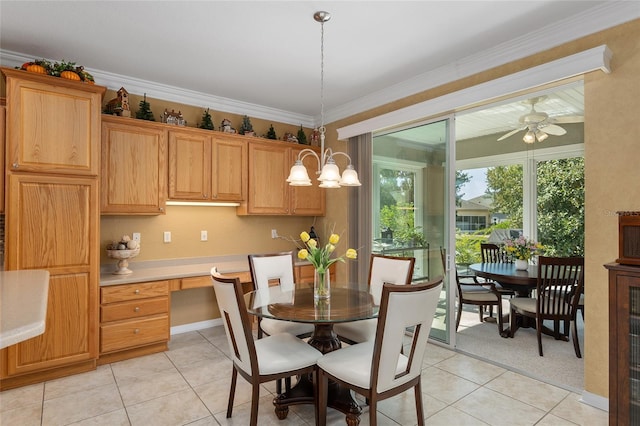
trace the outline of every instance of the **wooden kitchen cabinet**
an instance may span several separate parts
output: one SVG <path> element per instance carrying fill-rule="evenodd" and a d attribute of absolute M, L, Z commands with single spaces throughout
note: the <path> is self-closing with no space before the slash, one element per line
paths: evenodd
<path fill-rule="evenodd" d="M 296 283 L 301 284 L 314 284 L 314 278 L 315 268 L 310 264 L 305 264 L 303 265 L 296 265 L 295 270 L 295 275 Z M 336 265 L 334 262 L 329 268 L 330 277 L 331 281 L 335 281 L 336 275 Z"/>
<path fill-rule="evenodd" d="M 212 132 L 193 129 L 169 130 L 169 199 L 174 200 L 199 201 L 240 201 L 244 199 L 247 171 L 247 142 L 242 137 L 225 135 L 216 135 Z"/>
<path fill-rule="evenodd" d="M 616 263 L 604 265 L 609 271 L 609 417 L 609 425 L 629 425 L 640 424 L 640 266 L 621 265 Z"/>
<path fill-rule="evenodd" d="M 97 325 L 99 262 L 99 244 L 98 180 L 94 177 L 51 176 L 32 173 L 8 173 L 8 208 L 6 218 L 6 264 L 8 270 L 31 269 L 47 269 L 50 275 L 46 322 L 44 334 L 9 347 L 2 352 L 2 389 L 44 380 L 56 376 L 52 369 L 60 367 L 59 374 L 94 369 L 98 352 Z"/>
<path fill-rule="evenodd" d="M 167 350 L 167 343 L 169 339 L 170 331 L 169 311 L 170 305 L 170 281 L 162 281 L 106 286 L 100 288 L 100 354 L 99 365 L 138 356 Z"/>
<path fill-rule="evenodd" d="M 101 198 L 101 213 L 107 215 L 113 214 L 140 215 L 157 215 L 165 213 L 167 193 L 167 133 L 165 125 L 126 118 L 105 115 L 102 119 Z"/>
<path fill-rule="evenodd" d="M 106 90 L 105 87 L 19 70 L 2 68 L 2 72 L 6 77 L 8 116 L 7 114 L 7 163 L 13 171 L 97 176 L 99 171 L 100 118 L 101 100 Z"/>
<path fill-rule="evenodd" d="M 5 209 L 4 210 L 5 204 L 4 195 L 5 189 L 4 185 L 5 177 L 5 163 L 4 159 L 6 143 L 6 128 L 5 124 L 6 120 L 6 108 L 4 99 L 0 99 L 0 214 L 4 213 Z"/>
<path fill-rule="evenodd" d="M 325 214 L 325 196 L 324 189 L 318 187 L 316 181 L 311 187 L 292 187 L 286 181 L 290 170 L 300 150 L 305 148 L 281 142 L 274 142 L 250 141 L 248 149 L 249 165 L 247 201 L 238 207 L 237 214 L 242 215 L 282 215 L 321 216 Z M 316 178 L 314 172 L 317 168 L 317 160 L 313 157 L 307 157 L 303 163 L 308 166 L 312 180 Z"/>

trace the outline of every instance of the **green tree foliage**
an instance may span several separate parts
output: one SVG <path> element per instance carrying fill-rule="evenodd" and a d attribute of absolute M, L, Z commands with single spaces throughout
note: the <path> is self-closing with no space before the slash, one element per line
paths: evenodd
<path fill-rule="evenodd" d="M 466 194 L 461 192 L 463 185 L 467 183 L 471 180 L 470 176 L 466 173 L 460 171 L 456 171 L 456 179 L 455 183 L 456 191 L 456 206 L 461 206 L 462 197 Z"/>
<path fill-rule="evenodd" d="M 253 132 L 253 128 L 250 119 L 247 115 L 244 115 L 242 119 L 242 124 L 241 124 L 239 133 L 243 135 L 247 133 Z"/>
<path fill-rule="evenodd" d="M 269 139 L 276 140 L 277 138 L 275 130 L 272 124 L 270 126 L 266 135 L 266 138 Z"/>
<path fill-rule="evenodd" d="M 540 162 L 537 175 L 538 197 L 537 209 L 538 221 L 538 239 L 546 248 L 546 254 L 554 256 L 584 256 L 584 158 L 571 158 Z"/>
<path fill-rule="evenodd" d="M 522 228 L 523 218 L 523 183 L 522 166 L 515 165 L 509 166 L 500 166 L 487 169 L 487 193 L 493 197 L 493 204 L 494 212 L 499 212 L 507 214 L 514 228 Z"/>
<path fill-rule="evenodd" d="M 301 144 L 305 145 L 309 145 L 309 142 L 305 133 L 304 132 L 302 125 L 301 125 L 299 131 L 298 129 L 297 135 L 298 143 Z"/>

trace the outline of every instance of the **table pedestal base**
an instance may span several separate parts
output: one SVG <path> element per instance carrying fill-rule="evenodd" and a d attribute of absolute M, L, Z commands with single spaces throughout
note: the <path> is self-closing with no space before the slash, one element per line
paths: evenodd
<path fill-rule="evenodd" d="M 303 375 L 295 385 L 289 390 L 277 396 L 273 402 L 278 419 L 282 420 L 286 418 L 288 414 L 288 406 L 300 404 L 315 404 L 316 402 L 314 395 L 314 385 L 312 375 Z M 338 384 L 329 380 L 328 395 L 328 406 L 346 414 L 346 422 L 348 426 L 357 426 L 360 422 L 360 417 L 362 410 L 351 394 L 349 389 L 338 385 Z M 333 324 L 316 324 L 313 334 L 308 342 L 312 346 L 324 354 L 341 348 L 342 344 L 333 330 Z"/>

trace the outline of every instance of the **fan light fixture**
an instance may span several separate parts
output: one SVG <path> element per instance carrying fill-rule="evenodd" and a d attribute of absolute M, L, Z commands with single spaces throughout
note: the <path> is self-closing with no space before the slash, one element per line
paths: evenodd
<path fill-rule="evenodd" d="M 523 142 L 530 144 L 536 141 L 541 142 L 548 138 L 548 134 L 540 130 L 535 126 L 532 125 L 523 137 Z"/>
<path fill-rule="evenodd" d="M 326 129 L 324 125 L 324 23 L 328 21 L 331 17 L 330 13 L 323 11 L 319 11 L 314 14 L 314 19 L 321 24 L 321 125 L 318 130 L 320 134 L 320 156 L 314 151 L 310 149 L 304 149 L 299 152 L 297 159 L 291 168 L 289 177 L 285 180 L 292 186 L 312 186 L 306 167 L 302 164 L 305 157 L 311 156 L 315 157 L 317 161 L 317 169 L 316 174 L 319 174 L 320 187 L 327 188 L 338 188 L 342 186 L 361 186 L 357 173 L 352 164 L 349 155 L 343 152 L 333 152 L 330 147 L 325 150 L 325 133 Z M 347 157 L 349 163 L 341 175 L 338 167 L 336 164 L 334 157 L 340 155 Z"/>

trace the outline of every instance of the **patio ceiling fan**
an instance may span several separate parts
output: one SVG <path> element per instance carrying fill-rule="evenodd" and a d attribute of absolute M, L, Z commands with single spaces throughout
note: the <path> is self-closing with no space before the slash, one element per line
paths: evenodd
<path fill-rule="evenodd" d="M 496 140 L 501 141 L 521 131 L 526 130 L 523 140 L 526 143 L 543 142 L 549 135 L 560 136 L 566 134 L 566 130 L 555 123 L 575 123 L 584 122 L 584 117 L 580 115 L 550 117 L 547 113 L 536 111 L 535 105 L 547 98 L 545 95 L 528 99 L 522 102 L 532 107 L 527 114 L 521 116 L 519 119 L 521 126 L 505 134 Z"/>

